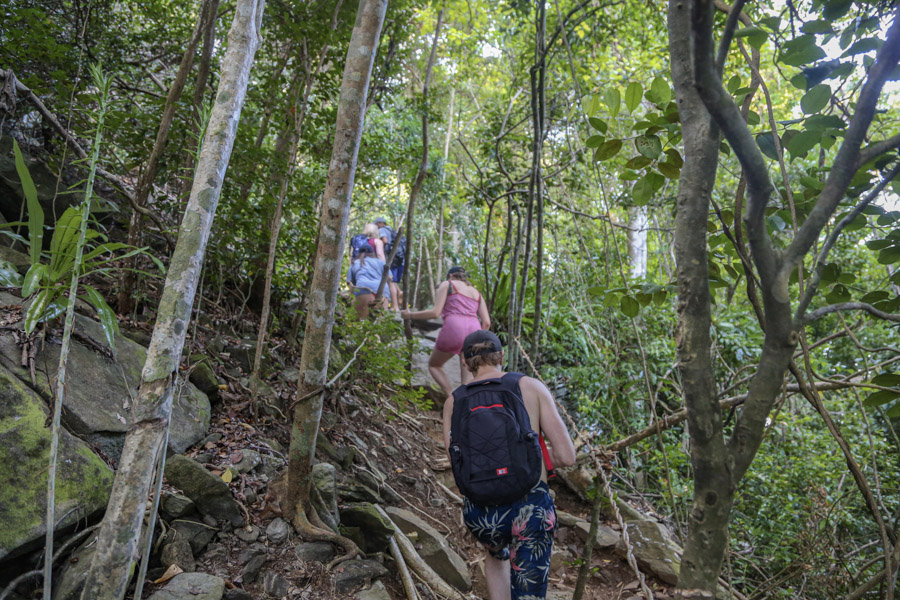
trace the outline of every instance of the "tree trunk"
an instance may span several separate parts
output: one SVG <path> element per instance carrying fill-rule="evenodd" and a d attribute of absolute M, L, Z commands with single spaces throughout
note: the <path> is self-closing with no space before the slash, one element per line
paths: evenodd
<path fill-rule="evenodd" d="M 695 589 L 708 590 L 711 581 L 713 596 L 727 537 L 727 523 L 734 490 L 727 470 L 721 411 L 716 400 L 712 366 L 710 327 L 711 321 L 706 229 L 711 193 L 716 177 L 719 133 L 693 86 L 690 56 L 690 12 L 688 3 L 670 2 L 668 11 L 669 43 L 672 75 L 684 139 L 685 162 L 680 176 L 676 203 L 675 244 L 678 290 L 678 325 L 676 342 L 692 445 L 691 455 L 695 474 L 694 504 L 689 519 L 689 533 L 678 584 L 681 590 Z M 703 531 L 709 537 L 703 547 L 690 541 Z"/>
<path fill-rule="evenodd" d="M 165 149 L 175 112 L 192 66 L 197 47 L 203 31 L 206 12 L 205 7 L 201 5 L 199 18 L 192 36 L 187 45 L 178 70 L 168 92 L 155 143 L 150 155 L 142 171 L 135 190 L 135 203 L 142 207 L 147 206 L 147 200 L 155 180 L 161 156 Z M 130 313 L 133 308 L 133 295 L 136 279 L 134 271 L 135 258 L 127 259 L 126 267 L 121 276 L 118 295 L 117 309 L 120 314 Z M 129 225 L 128 244 L 132 246 L 140 246 L 142 217 L 138 211 L 133 211 Z"/>
<path fill-rule="evenodd" d="M 260 42 L 260 29 L 264 4 L 263 0 L 239 0 L 236 6 L 215 103 L 205 137 L 194 181 L 158 310 L 158 316 L 142 374 L 142 382 L 131 413 L 131 428 L 127 434 L 109 503 L 101 527 L 98 544 L 81 598 L 85 600 L 120 599 L 124 597 L 139 549 L 138 544 L 154 470 L 170 419 L 175 380 L 210 231 L 236 134 L 253 59 Z"/>
<path fill-rule="evenodd" d="M 296 528 L 305 535 L 318 535 L 306 516 L 310 505 L 310 477 L 322 409 L 322 394 L 318 392 L 326 380 L 335 307 L 340 281 L 342 257 L 352 197 L 354 179 L 365 114 L 367 90 L 387 6 L 387 0 L 360 0 L 355 24 L 349 46 L 338 106 L 335 137 L 321 208 L 318 243 L 310 292 L 304 340 L 299 369 L 298 402 L 294 408 L 288 467 L 288 513 Z"/>
<path fill-rule="evenodd" d="M 219 0 L 209 0 L 206 4 L 205 23 L 202 51 L 195 82 L 192 100 L 193 121 L 189 126 L 195 138 L 200 132 L 202 115 L 201 111 L 209 77 L 212 55 L 215 45 L 215 32 L 218 14 Z M 183 172 L 184 172 L 184 185 L 181 194 L 189 194 L 191 183 L 193 179 L 194 159 L 196 153 L 199 149 L 199 138 L 198 147 L 185 153 Z"/>
<path fill-rule="evenodd" d="M 533 105 L 536 110 L 534 118 L 536 127 L 534 145 L 533 170 L 532 179 L 534 187 L 534 203 L 536 210 L 536 233 L 535 300 L 531 350 L 533 365 L 537 368 L 540 348 L 543 280 L 543 190 L 542 155 L 545 115 L 545 87 L 546 69 L 545 46 L 546 16 L 546 4 L 541 2 L 536 21 L 536 43 L 535 48 L 536 62 L 535 67 L 538 77 L 537 98 Z"/>

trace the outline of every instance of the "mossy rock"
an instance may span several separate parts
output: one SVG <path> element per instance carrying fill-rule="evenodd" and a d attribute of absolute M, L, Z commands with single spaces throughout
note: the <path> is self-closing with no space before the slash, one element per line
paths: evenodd
<path fill-rule="evenodd" d="M 96 446 L 113 459 L 117 459 L 121 451 L 125 435 L 130 428 L 130 409 L 137 393 L 147 352 L 144 347 L 123 336 L 116 336 L 117 357 L 113 361 L 96 349 L 89 347 L 77 339 L 73 339 L 68 357 L 66 396 L 64 404 L 63 423 L 66 428 Z M 209 425 L 211 411 L 208 397 L 187 381 L 179 381 L 172 407 L 169 435 L 169 445 L 175 452 L 182 452 L 206 435 Z M 36 391 L 48 402 L 53 398 L 52 383 L 55 379 L 59 360 L 60 345 L 47 340 L 35 356 Z M 30 387 L 31 377 L 29 370 L 21 365 L 21 349 L 10 332 L 0 332 L 0 363 Z M 99 323 L 81 315 L 76 315 L 76 332 L 94 341 L 100 347 L 107 348 L 102 327 Z M 11 303 L 16 298 L 0 292 L 0 306 Z"/>
<path fill-rule="evenodd" d="M 205 355 L 201 354 L 195 354 L 190 356 L 190 374 L 189 378 L 190 382 L 209 397 L 211 401 L 218 399 L 219 393 L 219 382 L 213 370 L 213 365 L 211 359 Z"/>
<path fill-rule="evenodd" d="M 42 399 L 6 368 L 0 365 L 0 461 L 3 484 L 0 488 L 0 559 L 12 557 L 40 546 L 45 535 L 46 501 L 50 447 L 50 430 L 45 425 L 49 413 Z M 97 515 L 105 509 L 114 477 L 112 470 L 81 441 L 64 430 L 60 431 L 56 478 L 56 516 L 60 530 Z"/>
<path fill-rule="evenodd" d="M 346 504 L 340 511 L 342 530 L 344 526 L 350 528 L 357 527 L 363 531 L 364 545 L 360 547 L 368 554 L 388 550 L 390 538 L 395 534 L 395 529 L 390 520 L 383 517 L 374 504 L 365 502 Z"/>

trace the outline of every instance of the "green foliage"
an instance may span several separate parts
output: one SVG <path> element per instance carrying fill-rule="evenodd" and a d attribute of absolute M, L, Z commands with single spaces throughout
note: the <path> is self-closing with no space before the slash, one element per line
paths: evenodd
<path fill-rule="evenodd" d="M 406 341 L 401 322 L 394 318 L 393 313 L 379 312 L 376 317 L 365 320 L 349 320 L 336 330 L 340 337 L 337 345 L 333 347 L 329 370 L 332 377 L 347 367 L 342 379 L 351 382 L 359 394 L 380 404 L 389 398 L 401 411 L 411 405 L 423 410 L 430 408 L 431 404 L 423 389 L 413 389 L 410 385 L 409 358 L 416 349 L 417 340 Z"/>

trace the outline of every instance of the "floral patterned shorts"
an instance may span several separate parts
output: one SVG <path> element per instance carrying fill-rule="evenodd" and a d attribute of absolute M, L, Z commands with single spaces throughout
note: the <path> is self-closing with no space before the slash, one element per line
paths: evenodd
<path fill-rule="evenodd" d="M 543 599 L 546 594 L 550 565 L 552 542 L 557 523 L 555 508 L 546 483 L 540 480 L 522 499 L 510 504 L 494 506 L 478 506 L 464 499 L 463 516 L 465 524 L 479 542 L 485 545 L 493 558 L 511 561 L 511 591 L 513 600 Z"/>

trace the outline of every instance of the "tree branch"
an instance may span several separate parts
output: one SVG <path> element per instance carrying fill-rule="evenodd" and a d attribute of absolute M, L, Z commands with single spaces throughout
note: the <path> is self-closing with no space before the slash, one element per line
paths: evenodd
<path fill-rule="evenodd" d="M 830 305 L 820 308 L 807 314 L 802 320 L 802 324 L 807 324 L 831 313 L 855 310 L 862 310 L 878 318 L 894 322 L 900 322 L 900 315 L 880 311 L 870 304 L 861 302 L 848 302 Z"/>

